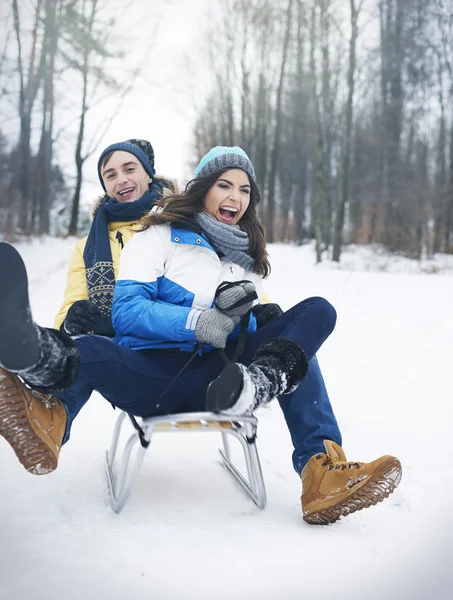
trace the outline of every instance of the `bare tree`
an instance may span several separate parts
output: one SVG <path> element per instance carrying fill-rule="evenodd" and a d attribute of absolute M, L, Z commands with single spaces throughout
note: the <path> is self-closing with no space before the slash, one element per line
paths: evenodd
<path fill-rule="evenodd" d="M 286 11 L 286 24 L 284 32 L 279 81 L 277 89 L 276 107 L 275 114 L 275 124 L 274 139 L 269 172 L 268 189 L 267 220 L 267 237 L 270 242 L 274 241 L 275 200 L 276 175 L 280 146 L 282 115 L 282 100 L 284 84 L 285 72 L 291 28 L 292 10 L 292 0 L 289 0 Z"/>
<path fill-rule="evenodd" d="M 312 85 L 312 94 L 316 120 L 316 130 L 317 138 L 315 166 L 315 183 L 314 225 L 316 245 L 316 262 L 321 262 L 322 258 L 323 231 L 324 227 L 326 186 L 324 174 L 325 142 L 325 136 L 321 103 L 318 81 L 318 73 L 316 57 L 317 47 L 317 42 L 318 22 L 325 22 L 326 0 L 316 0 L 313 5 L 312 10 L 311 25 L 310 48 L 310 62 Z M 318 1 L 319 1 L 319 18 L 318 15 Z"/>
<path fill-rule="evenodd" d="M 266 222 L 267 213 L 265 209 L 267 205 L 266 193 L 269 152 L 270 121 L 272 112 L 271 97 L 272 85 L 269 76 L 271 69 L 271 57 L 274 21 L 272 8 L 269 2 L 265 1 L 256 7 L 257 14 L 256 19 L 257 24 L 255 33 L 257 46 L 256 73 L 257 71 L 254 97 L 254 101 L 251 106 L 254 122 L 253 135 L 251 150 L 255 166 L 257 183 L 261 190 L 264 197 L 260 210 Z"/>
<path fill-rule="evenodd" d="M 307 96 L 305 89 L 304 39 L 306 28 L 305 6 L 303 0 L 298 0 L 297 27 L 297 32 L 296 39 L 297 43 L 296 80 L 296 91 L 295 96 L 296 100 L 295 121 L 292 128 L 293 136 L 293 146 L 296 160 L 295 173 L 297 174 L 294 198 L 295 198 L 294 206 L 295 238 L 300 244 L 303 240 L 305 219 L 305 197 L 307 185 L 308 149 L 308 145 L 306 139 L 308 131 L 307 122 L 308 105 Z"/>
<path fill-rule="evenodd" d="M 78 122 L 78 130 L 75 151 L 76 179 L 68 235 L 77 235 L 84 163 L 96 151 L 114 119 L 118 116 L 125 98 L 131 92 L 147 61 L 152 44 L 145 49 L 143 58 L 137 62 L 141 66 L 126 70 L 122 81 L 108 77 L 107 60 L 122 58 L 122 52 L 111 48 L 109 33 L 104 31 L 103 18 L 104 11 L 109 10 L 108 5 L 101 6 L 100 0 L 84 0 L 78 11 L 70 7 L 70 19 L 76 34 L 72 36 L 70 48 L 75 51 L 75 55 L 66 53 L 65 58 L 68 63 L 80 76 L 82 84 Z M 87 120 L 90 110 L 94 108 L 100 100 L 104 100 L 108 97 L 114 97 L 114 106 L 98 124 L 87 141 L 86 137 Z M 112 17 L 110 23 L 111 30 L 119 22 Z"/>
<path fill-rule="evenodd" d="M 17 70 L 19 77 L 19 96 L 18 109 L 20 120 L 20 130 L 18 148 L 18 169 L 16 181 L 16 188 L 20 195 L 19 226 L 23 231 L 28 233 L 30 226 L 29 211 L 32 165 L 31 138 L 32 112 L 40 85 L 44 67 L 45 53 L 40 43 L 39 34 L 40 23 L 42 15 L 42 0 L 37 0 L 34 9 L 34 24 L 31 36 L 31 49 L 27 60 L 23 52 L 23 43 L 21 27 L 21 17 L 17 0 L 12 0 L 15 33 L 17 45 Z"/>
<path fill-rule="evenodd" d="M 44 68 L 43 83 L 42 116 L 41 136 L 38 153 L 34 163 L 31 226 L 31 230 L 35 229 L 40 234 L 48 234 L 50 230 L 50 211 L 53 199 L 52 186 L 53 134 L 55 101 L 54 96 L 54 88 L 55 66 L 61 22 L 61 16 L 63 4 L 61 0 L 44 0 L 44 22 L 43 55 Z M 36 229 L 37 220 L 39 224 Z"/>
<path fill-rule="evenodd" d="M 0 56 L 0 100 L 9 95 L 8 83 L 11 76 L 10 70 L 8 67 L 8 52 L 14 32 L 13 25 L 9 22 L 11 21 L 9 13 L 8 14 L 2 18 L 2 25 L 6 33 L 1 45 Z"/>
<path fill-rule="evenodd" d="M 340 260 L 340 256 L 343 239 L 343 233 L 345 213 L 345 208 L 348 200 L 349 188 L 350 150 L 353 124 L 353 111 L 356 59 L 356 46 L 358 34 L 358 19 L 363 2 L 356 8 L 355 0 L 350 0 L 350 15 L 351 33 L 349 49 L 348 90 L 348 94 L 345 113 L 345 120 L 344 141 L 341 178 L 342 177 L 341 197 L 337 205 L 334 234 L 333 250 L 332 259 L 338 263 Z"/>
<path fill-rule="evenodd" d="M 437 206 L 434 212 L 435 228 L 435 235 L 433 251 L 453 251 L 453 120 L 451 116 L 453 112 L 453 46 L 451 42 L 453 38 L 453 8 L 450 3 L 446 3 L 442 0 L 435 0 L 432 7 L 435 25 L 435 29 L 438 33 L 437 37 L 430 36 L 428 42 L 436 58 L 436 67 L 438 94 L 438 100 L 440 108 L 439 133 L 436 153 L 437 157 L 436 184 L 438 195 Z M 436 43 L 439 38 L 441 43 Z M 450 152 L 447 150 L 450 145 Z"/>
<path fill-rule="evenodd" d="M 82 147 L 85 133 L 86 117 L 88 106 L 88 84 L 90 72 L 90 59 L 95 47 L 92 43 L 93 28 L 97 15 L 98 0 L 90 0 L 86 6 L 87 14 L 82 13 L 83 19 L 81 19 L 82 32 L 84 42 L 82 46 L 81 59 L 79 69 L 82 79 L 82 84 L 83 88 L 82 93 L 79 125 L 75 152 L 76 174 L 76 182 L 72 205 L 71 217 L 68 234 L 73 235 L 77 235 L 77 229 L 83 173 L 83 166 L 89 154 L 82 155 Z"/>
<path fill-rule="evenodd" d="M 397 226 L 395 217 L 397 180 L 399 167 L 401 137 L 403 126 L 403 73 L 404 45 L 403 41 L 405 5 L 403 0 L 380 0 L 381 38 L 382 68 L 382 87 L 383 133 L 382 148 L 382 229 L 385 243 L 392 245 L 395 240 Z"/>

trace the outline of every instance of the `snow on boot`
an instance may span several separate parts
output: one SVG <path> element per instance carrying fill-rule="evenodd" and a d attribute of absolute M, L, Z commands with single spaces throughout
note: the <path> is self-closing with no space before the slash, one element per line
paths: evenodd
<path fill-rule="evenodd" d="M 302 471 L 302 508 L 304 520 L 311 524 L 328 524 L 337 521 L 341 516 L 345 516 L 376 504 L 389 496 L 400 483 L 402 476 L 402 469 L 399 459 L 389 455 L 383 456 L 369 463 L 355 462 L 348 462 L 342 448 L 337 444 L 329 440 L 324 440 L 326 453 L 318 453 L 311 458 Z"/>
<path fill-rule="evenodd" d="M 60 450 L 66 426 L 67 418 L 66 411 L 62 403 L 56 398 L 47 397 L 29 388 L 15 375 L 0 367 L 0 434 L 8 441 L 19 460 L 26 470 L 33 474 L 40 475 L 49 473 L 56 469 Z"/>
<path fill-rule="evenodd" d="M 45 394 L 59 394 L 73 384 L 77 377 L 80 365 L 80 357 L 78 349 L 73 339 L 63 332 L 53 329 L 44 328 L 37 326 L 40 354 L 38 362 L 30 367 L 16 372 L 25 382 L 36 390 Z"/>
<path fill-rule="evenodd" d="M 0 242 L 0 280 L 2 284 L 2 292 L 0 296 L 0 366 L 19 375 L 36 390 L 46 393 L 59 393 L 71 385 L 76 379 L 80 361 L 76 344 L 69 336 L 59 331 L 40 327 L 34 323 L 29 305 L 27 273 L 22 258 L 13 246 L 4 242 Z"/>
<path fill-rule="evenodd" d="M 232 363 L 226 366 L 222 372 L 208 387 L 206 398 L 206 407 L 208 411 L 237 415 L 252 412 L 260 406 L 266 404 L 276 397 L 293 392 L 307 373 L 308 367 L 308 361 L 304 352 L 298 344 L 291 340 L 284 338 L 274 338 L 263 343 L 257 351 L 254 359 L 248 368 L 238 363 Z"/>

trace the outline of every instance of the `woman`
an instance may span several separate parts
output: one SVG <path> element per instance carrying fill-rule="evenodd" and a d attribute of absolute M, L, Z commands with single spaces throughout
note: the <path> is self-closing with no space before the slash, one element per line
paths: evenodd
<path fill-rule="evenodd" d="M 104 194 L 96 206 L 93 220 L 88 236 L 78 242 L 73 252 L 69 266 L 67 284 L 62 305 L 55 319 L 54 327 L 70 335 L 93 333 L 111 337 L 115 335 L 111 321 L 111 306 L 116 278 L 118 274 L 121 251 L 137 230 L 137 221 L 150 211 L 157 200 L 175 191 L 172 182 L 155 177 L 154 152 L 149 140 L 131 139 L 113 144 L 104 149 L 98 160 L 98 175 Z"/>
<path fill-rule="evenodd" d="M 251 411 L 278 396 L 294 443 L 299 453 L 303 486 L 302 504 L 304 519 L 310 523 L 327 523 L 382 500 L 396 488 L 402 475 L 399 460 L 386 455 L 368 464 L 347 461 L 340 445 L 341 438 L 329 403 L 308 404 L 299 384 L 307 372 L 308 364 L 335 326 L 336 314 L 332 306 L 320 297 L 306 300 L 257 329 L 257 319 L 251 310 L 269 268 L 263 230 L 255 213 L 259 196 L 253 166 L 241 148 L 212 148 L 200 163 L 184 194 L 163 200 L 143 222 L 142 232 L 137 234 L 123 252 L 113 305 L 113 319 L 117 344 L 99 336 L 82 336 L 74 341 L 63 333 L 41 328 L 22 316 L 28 309 L 24 266 L 12 247 L 0 243 L 0 263 L 4 282 L 16 278 L 15 292 L 0 297 L 0 338 L 12 340 L 5 348 L 0 343 L 0 429 L 27 470 L 36 473 L 56 469 L 59 450 L 81 405 L 77 390 L 83 385 L 99 391 L 109 402 L 134 415 L 145 416 L 210 409 L 235 414 Z M 12 372 L 16 372 L 38 393 L 52 394 L 52 403 L 45 407 Z M 242 345 L 241 359 L 224 366 L 225 355 L 230 355 Z M 28 347 L 27 357 L 17 349 Z M 316 439 L 311 433 L 316 428 L 320 433 Z M 17 298 L 25 298 L 22 307 Z"/>

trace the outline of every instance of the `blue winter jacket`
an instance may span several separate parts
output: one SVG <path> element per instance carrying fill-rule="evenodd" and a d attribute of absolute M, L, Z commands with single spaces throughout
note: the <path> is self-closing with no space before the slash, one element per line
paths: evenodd
<path fill-rule="evenodd" d="M 196 343 L 195 328 L 203 310 L 213 307 L 216 289 L 222 281 L 250 280 L 255 284 L 259 298 L 262 294 L 262 277 L 224 259 L 220 258 L 204 236 L 192 231 L 165 224 L 150 227 L 146 231 L 136 234 L 122 252 L 119 274 L 115 289 L 112 310 L 113 325 L 116 332 L 115 341 L 120 345 L 139 350 L 157 348 L 175 348 L 185 351 L 192 351 Z M 251 314 L 248 332 L 256 331 L 256 318 Z M 229 337 L 238 337 L 238 325 Z M 201 351 L 209 351 L 213 348 L 205 344 Z"/>

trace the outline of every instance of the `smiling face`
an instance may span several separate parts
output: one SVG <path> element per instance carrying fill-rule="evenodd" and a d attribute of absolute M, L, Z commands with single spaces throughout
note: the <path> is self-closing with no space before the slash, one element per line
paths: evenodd
<path fill-rule="evenodd" d="M 132 202 L 141 198 L 145 192 L 149 191 L 149 184 L 152 180 L 145 170 L 140 161 L 131 153 L 124 151 L 115 151 L 109 159 L 101 166 L 101 172 L 107 195 L 115 199 L 120 202 Z"/>
<path fill-rule="evenodd" d="M 204 200 L 204 204 L 205 210 L 213 216 L 216 220 L 229 225 L 234 225 L 238 223 L 248 207 L 250 202 L 251 185 L 247 174 L 240 169 L 232 169 L 222 173 L 207 193 Z"/>

